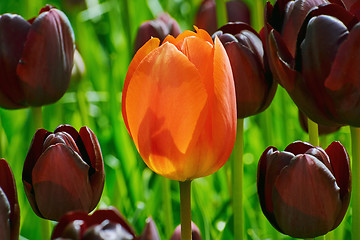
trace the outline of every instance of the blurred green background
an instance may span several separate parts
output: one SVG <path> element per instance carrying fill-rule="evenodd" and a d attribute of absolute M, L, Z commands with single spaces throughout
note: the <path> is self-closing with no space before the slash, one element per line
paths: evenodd
<path fill-rule="evenodd" d="M 202 0 L 89 0 L 85 1 L 57 0 L 50 1 L 38 0 L 10 0 L 0 2 L 0 14 L 9 12 L 21 15 L 26 19 L 34 17 L 45 4 L 51 4 L 62 10 L 69 18 L 75 33 L 76 45 L 84 61 L 86 70 L 84 75 L 72 79 L 71 87 L 59 102 L 43 107 L 43 124 L 45 129 L 52 132 L 59 124 L 70 124 L 79 130 L 81 126 L 89 126 L 97 136 L 100 143 L 104 159 L 106 176 L 105 187 L 99 207 L 115 206 L 135 228 L 137 233 L 141 233 L 147 217 L 152 216 L 156 223 L 162 239 L 169 239 L 170 236 L 166 229 L 174 229 L 180 222 L 180 210 L 178 183 L 170 180 L 173 215 L 173 225 L 169 226 L 164 217 L 162 194 L 162 178 L 148 169 L 139 156 L 125 128 L 121 114 L 121 92 L 128 66 L 133 55 L 133 45 L 137 30 L 142 22 L 155 18 L 159 13 L 166 11 L 180 23 L 182 31 L 193 28 L 195 14 Z M 262 214 L 258 200 L 256 187 L 257 165 L 260 156 L 267 146 L 271 145 L 283 150 L 287 145 L 296 140 L 308 141 L 308 136 L 300 127 L 297 108 L 283 89 L 279 86 L 276 95 L 270 107 L 261 114 L 245 119 L 244 144 L 244 192 L 245 230 L 247 239 L 291 239 L 290 237 L 277 233 Z M 30 109 L 14 110 L 13 111 L 0 109 L 1 130 L 0 135 L 0 156 L 9 162 L 15 175 L 21 211 L 21 239 L 41 239 L 41 219 L 34 214 L 25 196 L 21 178 L 23 164 L 38 122 L 34 123 Z M 192 220 L 198 225 L 204 240 L 232 239 L 232 215 L 229 184 L 230 161 L 221 170 L 211 176 L 194 180 L 192 186 Z M 325 148 L 334 140 L 342 141 L 350 155 L 350 132 L 348 127 L 343 127 L 340 131 L 321 138 L 321 145 Z M 259 31 L 262 24 L 262 11 L 265 1 L 247 0 L 246 2 L 251 10 L 253 26 Z M 351 207 L 341 225 L 332 234 L 333 239 L 349 239 L 351 235 Z"/>

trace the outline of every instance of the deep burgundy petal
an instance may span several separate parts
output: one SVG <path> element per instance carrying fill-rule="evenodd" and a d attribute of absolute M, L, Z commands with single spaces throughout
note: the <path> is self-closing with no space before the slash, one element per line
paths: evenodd
<path fill-rule="evenodd" d="M 52 8 L 50 11 L 41 13 L 33 22 L 26 41 L 21 61 L 17 68 L 17 73 L 21 81 L 22 87 L 25 93 L 27 103 L 32 106 L 39 106 L 55 102 L 60 99 L 67 89 L 69 84 L 73 62 L 74 48 L 74 38 L 71 26 L 65 15 L 60 11 Z"/>
<path fill-rule="evenodd" d="M 31 25 L 24 19 L 21 16 L 13 14 L 0 15 L 0 90 L 0 106 L 6 108 L 19 108 L 27 106 L 24 101 L 24 94 L 17 77 L 16 70 L 19 61 L 22 55 L 25 41 Z"/>
<path fill-rule="evenodd" d="M 87 220 L 88 216 L 88 214 L 84 212 L 80 211 L 76 211 L 74 212 L 70 212 L 62 216 L 59 221 L 57 225 L 55 226 L 51 236 L 51 239 L 55 239 L 63 236 L 63 233 L 67 226 L 72 222 L 76 220 L 83 220 L 84 222 Z"/>
<path fill-rule="evenodd" d="M 82 127 L 79 132 L 80 136 L 90 160 L 91 166 L 93 172 L 90 171 L 89 174 L 90 183 L 93 191 L 93 207 L 95 208 L 101 197 L 104 185 L 105 177 L 104 167 L 103 160 L 101 152 L 100 145 L 95 135 L 92 130 L 87 127 Z"/>
<path fill-rule="evenodd" d="M 297 141 L 295 141 L 287 146 L 284 151 L 290 152 L 294 154 L 294 155 L 303 154 L 307 151 L 312 148 L 314 148 L 314 146 L 307 142 Z"/>
<path fill-rule="evenodd" d="M 139 237 L 139 240 L 159 240 L 160 238 L 158 231 L 158 230 L 155 223 L 151 217 L 150 217 L 146 219 L 146 224 L 143 230 L 141 237 Z"/>
<path fill-rule="evenodd" d="M 9 223 L 10 207 L 8 200 L 5 194 L 1 188 L 0 186 L 0 239 L 10 239 L 10 234 L 11 228 Z"/>
<path fill-rule="evenodd" d="M 321 162 L 311 155 L 303 154 L 293 159 L 289 165 L 281 172 L 275 183 L 273 190 L 274 214 L 277 222 L 284 233 L 293 237 L 300 238 L 313 238 L 325 234 L 332 229 L 337 216 L 341 208 L 342 203 L 339 197 L 339 189 L 333 176 L 327 168 Z"/>
<path fill-rule="evenodd" d="M 10 211 L 11 211 L 9 216 L 10 220 L 10 225 L 11 231 L 10 236 L 11 236 L 10 240 L 14 240 L 18 239 L 19 235 L 20 225 L 20 212 L 17 194 L 17 191 L 14 176 L 9 165 L 6 161 L 5 159 L 0 159 L 0 187 L 4 192 L 9 202 L 10 207 Z"/>

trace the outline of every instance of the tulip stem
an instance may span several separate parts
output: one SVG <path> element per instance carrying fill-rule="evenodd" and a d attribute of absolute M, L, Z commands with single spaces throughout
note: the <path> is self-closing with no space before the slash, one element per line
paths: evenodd
<path fill-rule="evenodd" d="M 162 187 L 163 193 L 164 219 L 166 224 L 165 225 L 166 229 L 165 230 L 166 235 L 166 239 L 169 239 L 173 231 L 173 219 L 172 208 L 170 184 L 170 180 L 162 177 Z"/>
<path fill-rule="evenodd" d="M 360 223 L 360 189 L 359 191 L 360 185 L 360 156 L 359 152 L 360 148 L 360 128 L 352 127 L 350 127 L 351 132 L 352 154 L 352 238 L 353 240 L 358 239 L 356 240 L 360 239 L 360 227 L 359 229 Z"/>
<path fill-rule="evenodd" d="M 309 142 L 314 146 L 319 146 L 319 137 L 318 128 L 318 124 L 314 122 L 309 118 L 308 119 L 308 126 Z"/>
<path fill-rule="evenodd" d="M 216 8 L 217 22 L 218 28 L 219 28 L 224 25 L 228 22 L 227 15 L 226 4 L 225 0 L 216 0 Z"/>
<path fill-rule="evenodd" d="M 35 129 L 35 132 L 38 128 L 39 129 L 43 128 L 43 122 L 42 111 L 42 107 L 33 107 L 31 108 L 33 119 L 33 125 Z"/>
<path fill-rule="evenodd" d="M 243 201 L 243 129 L 244 119 L 237 119 L 237 131 L 235 143 L 235 146 L 233 150 L 233 158 L 232 177 L 233 181 L 232 186 L 232 195 L 233 193 L 232 200 L 233 208 L 234 230 L 234 239 L 244 239 L 244 224 Z"/>
<path fill-rule="evenodd" d="M 181 221 L 181 240 L 190 240 L 192 239 L 191 218 L 191 181 L 187 181 L 183 182 L 179 181 L 180 191 L 180 201 Z"/>

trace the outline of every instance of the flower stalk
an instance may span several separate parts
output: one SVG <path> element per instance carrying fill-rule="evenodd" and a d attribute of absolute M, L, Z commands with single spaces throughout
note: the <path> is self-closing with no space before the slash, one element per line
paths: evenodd
<path fill-rule="evenodd" d="M 191 181 L 185 181 L 183 182 L 179 181 L 180 191 L 180 201 L 181 221 L 181 240 L 190 240 L 192 239 L 191 218 Z"/>
<path fill-rule="evenodd" d="M 319 146 L 319 139 L 318 124 L 314 122 L 309 118 L 308 119 L 308 127 L 309 141 L 312 145 L 317 146 Z"/>
<path fill-rule="evenodd" d="M 233 151 L 233 163 L 232 170 L 233 168 L 232 177 L 233 180 L 232 185 L 232 195 L 233 193 L 232 200 L 233 205 L 234 227 L 234 239 L 243 239 L 244 235 L 244 224 L 243 201 L 243 145 L 243 141 L 244 119 L 238 119 L 237 124 L 237 132 L 234 150 Z"/>
<path fill-rule="evenodd" d="M 360 225 L 360 192 L 358 188 L 360 187 L 360 181 L 359 177 L 360 173 L 360 155 L 359 151 L 360 147 L 360 128 L 352 127 L 350 127 L 351 134 L 352 152 L 352 190 L 353 188 L 352 195 L 352 240 L 359 239 L 360 235 L 360 230 L 358 226 Z"/>

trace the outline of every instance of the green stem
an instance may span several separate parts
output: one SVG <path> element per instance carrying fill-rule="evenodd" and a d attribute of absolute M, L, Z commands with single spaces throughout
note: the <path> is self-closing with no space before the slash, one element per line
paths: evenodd
<path fill-rule="evenodd" d="M 51 235 L 51 222 L 49 220 L 45 219 L 44 219 L 39 220 L 41 221 L 41 231 L 42 229 L 41 233 L 42 237 L 43 240 L 47 240 L 50 239 Z"/>
<path fill-rule="evenodd" d="M 360 223 L 360 189 L 359 191 L 360 185 L 360 156 L 359 152 L 360 148 L 360 128 L 352 127 L 350 127 L 351 134 L 352 152 L 352 240 L 356 240 L 360 239 L 360 227 L 359 229 Z"/>
<path fill-rule="evenodd" d="M 166 239 L 169 239 L 173 231 L 173 217 L 172 208 L 171 195 L 170 184 L 170 180 L 166 178 L 161 178 L 162 180 L 163 199 L 164 213 L 165 224 L 166 230 L 165 228 Z"/>
<path fill-rule="evenodd" d="M 218 28 L 219 28 L 224 25 L 228 22 L 227 17 L 226 3 L 225 0 L 216 0 L 216 10 L 217 20 Z"/>
<path fill-rule="evenodd" d="M 33 125 L 35 129 L 35 130 L 43 128 L 43 122 L 42 111 L 42 107 L 33 107 L 31 108 L 33 119 Z"/>
<path fill-rule="evenodd" d="M 314 122 L 308 118 L 308 128 L 309 138 L 309 142 L 314 146 L 319 146 L 319 138 L 318 127 L 317 123 Z"/>
<path fill-rule="evenodd" d="M 85 92 L 81 89 L 79 88 L 76 93 L 78 108 L 80 113 L 80 117 L 82 121 L 82 125 L 85 126 L 89 126 L 89 121 L 87 107 L 87 102 Z"/>
<path fill-rule="evenodd" d="M 264 24 L 264 18 L 263 20 L 264 12 L 264 4 L 263 0 L 258 0 L 256 1 L 255 2 L 256 8 L 256 12 L 255 17 L 253 26 L 256 31 L 260 31 L 262 27 Z"/>
<path fill-rule="evenodd" d="M 180 201 L 181 221 L 181 240 L 191 240 L 192 238 L 191 223 L 191 181 L 187 181 L 183 182 L 179 181 L 180 191 Z"/>
<path fill-rule="evenodd" d="M 233 196 L 232 198 L 234 222 L 234 239 L 244 239 L 244 224 L 243 201 L 243 127 L 244 119 L 238 119 L 237 126 L 237 132 L 236 137 L 235 146 L 233 150 L 233 165 L 232 170 L 233 168 L 232 177 L 233 181 L 232 186 L 232 192 Z"/>

